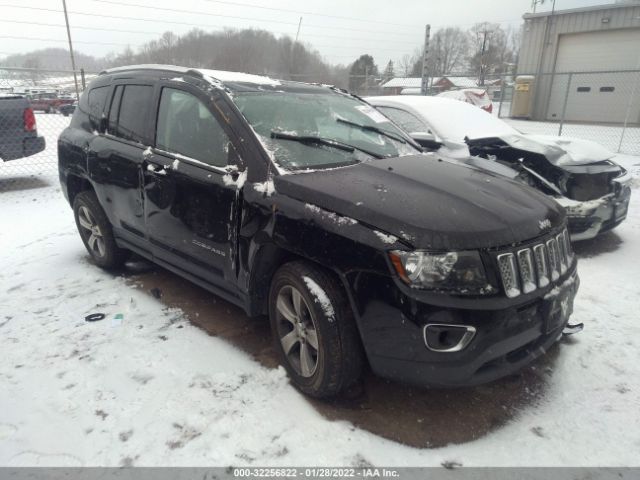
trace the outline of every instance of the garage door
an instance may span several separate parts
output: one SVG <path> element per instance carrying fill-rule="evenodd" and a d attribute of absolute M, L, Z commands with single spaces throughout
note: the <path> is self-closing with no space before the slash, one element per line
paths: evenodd
<path fill-rule="evenodd" d="M 567 103 L 566 120 L 571 121 L 606 122 L 623 122 L 633 93 L 634 85 L 640 81 L 640 75 L 633 73 L 612 73 L 610 74 L 575 74 L 571 79 L 571 83 L 568 87 L 568 75 L 555 75 L 548 110 L 548 119 L 557 120 L 561 117 L 567 88 L 570 90 Z M 640 53 L 638 46 L 640 42 L 640 29 L 628 29 L 563 35 L 560 38 L 555 71 L 560 73 L 636 69 Z M 630 120 L 634 123 L 640 121 L 640 84 L 636 88 L 636 97 L 633 102 Z"/>

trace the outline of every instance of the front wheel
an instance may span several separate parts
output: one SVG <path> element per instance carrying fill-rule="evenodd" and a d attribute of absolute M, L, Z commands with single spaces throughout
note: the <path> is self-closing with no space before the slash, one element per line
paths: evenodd
<path fill-rule="evenodd" d="M 105 269 L 115 268 L 123 265 L 129 255 L 129 251 L 119 248 L 116 244 L 111 225 L 94 192 L 90 191 L 83 191 L 76 196 L 73 203 L 74 214 L 77 227 L 83 242 L 87 250 L 96 264 Z"/>
<path fill-rule="evenodd" d="M 294 385 L 303 392 L 317 398 L 334 396 L 360 379 L 363 363 L 363 353 L 352 312 L 343 290 L 334 276 L 310 263 L 302 262 L 291 262 L 281 267 L 274 276 L 270 290 L 269 311 L 272 332 L 276 350 Z"/>

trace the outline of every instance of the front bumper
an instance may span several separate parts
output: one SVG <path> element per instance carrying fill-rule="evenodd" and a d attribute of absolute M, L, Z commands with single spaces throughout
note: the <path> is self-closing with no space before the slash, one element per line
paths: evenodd
<path fill-rule="evenodd" d="M 372 370 L 379 376 L 420 386 L 447 387 L 471 386 L 492 381 L 516 372 L 541 355 L 559 339 L 573 309 L 573 302 L 580 282 L 574 265 L 556 284 L 534 298 L 522 298 L 519 303 L 512 301 L 510 306 L 496 303 L 491 299 L 477 299 L 478 308 L 441 308 L 401 296 L 393 300 L 381 293 L 376 299 L 371 301 L 359 320 L 361 334 Z M 427 324 L 471 326 L 476 333 L 465 348 L 459 351 L 435 352 L 426 346 L 424 329 Z"/>
<path fill-rule="evenodd" d="M 557 199 L 562 206 L 567 210 L 568 226 L 572 241 L 588 240 L 616 227 L 626 219 L 631 193 L 630 182 L 631 178 L 628 174 L 618 179 L 613 179 L 614 192 L 599 199 L 582 202 L 565 199 Z"/>

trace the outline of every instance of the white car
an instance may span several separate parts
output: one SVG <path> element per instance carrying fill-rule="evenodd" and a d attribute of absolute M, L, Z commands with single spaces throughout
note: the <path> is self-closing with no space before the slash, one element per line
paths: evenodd
<path fill-rule="evenodd" d="M 625 169 L 611 160 L 614 154 L 595 142 L 567 137 L 523 134 L 498 118 L 470 104 L 445 98 L 422 96 L 382 96 L 366 98 L 368 102 L 407 131 L 424 148 L 475 166 L 521 180 L 556 199 L 566 209 L 572 241 L 592 238 L 619 225 L 626 217 L 631 191 L 630 186 L 631 178 Z"/>

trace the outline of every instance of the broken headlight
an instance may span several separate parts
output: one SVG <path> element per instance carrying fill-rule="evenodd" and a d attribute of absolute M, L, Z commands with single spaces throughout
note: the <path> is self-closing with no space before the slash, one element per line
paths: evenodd
<path fill-rule="evenodd" d="M 391 261 L 397 273 L 403 281 L 413 287 L 419 288 L 445 290 L 466 294 L 490 293 L 492 289 L 487 280 L 483 264 L 478 251 L 471 251 L 436 253 L 421 251 L 393 251 L 389 253 Z"/>

